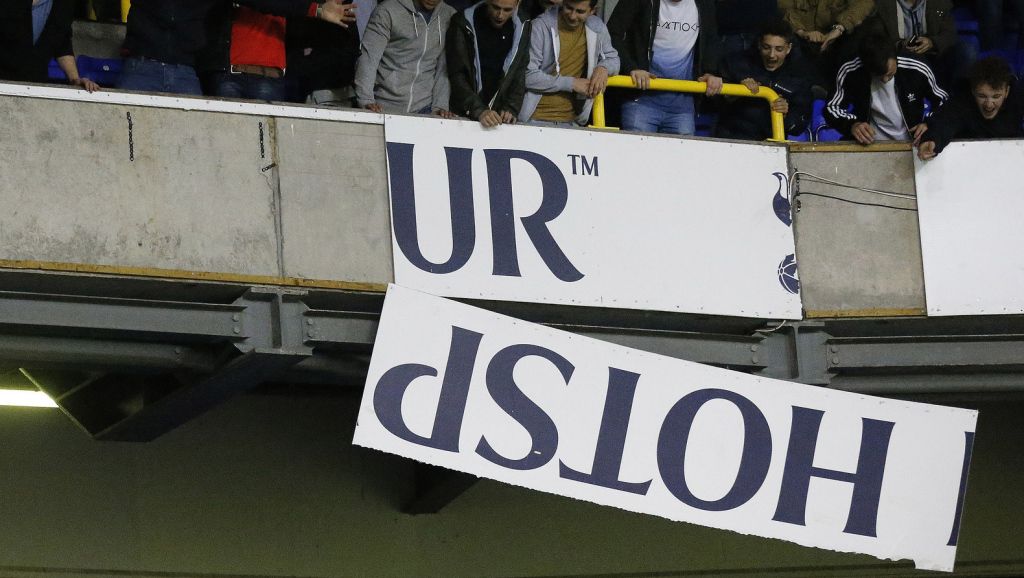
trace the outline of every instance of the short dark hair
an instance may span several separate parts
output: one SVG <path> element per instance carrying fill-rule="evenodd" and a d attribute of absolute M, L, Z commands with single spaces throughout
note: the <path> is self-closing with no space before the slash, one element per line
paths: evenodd
<path fill-rule="evenodd" d="M 761 23 L 757 29 L 757 37 L 760 42 L 765 36 L 775 36 L 783 38 L 788 43 L 792 43 L 794 35 L 793 27 L 787 22 L 780 18 L 772 18 Z"/>
<path fill-rule="evenodd" d="M 859 50 L 859 56 L 864 67 L 872 76 L 877 77 L 883 76 L 887 73 L 889 60 L 896 58 L 897 54 L 896 46 L 887 38 L 883 36 L 872 35 L 864 38 Z"/>
<path fill-rule="evenodd" d="M 596 7 L 597 3 L 598 0 L 563 0 L 563 4 L 566 3 L 571 2 L 575 4 L 581 3 L 582 2 L 587 1 L 592 9 Z"/>
<path fill-rule="evenodd" d="M 988 56 L 975 62 L 970 69 L 968 76 L 972 90 L 981 85 L 986 84 L 993 88 L 998 88 L 1011 85 L 1015 78 L 1013 71 L 1007 61 L 998 56 Z"/>

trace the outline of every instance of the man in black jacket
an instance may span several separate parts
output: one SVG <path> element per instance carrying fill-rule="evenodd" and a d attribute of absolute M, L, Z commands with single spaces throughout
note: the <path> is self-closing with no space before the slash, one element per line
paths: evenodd
<path fill-rule="evenodd" d="M 133 90 L 190 94 L 202 94 L 196 71 L 197 55 L 210 45 L 222 47 L 224 61 L 227 61 L 230 43 L 223 42 L 223 37 L 230 34 L 230 13 L 232 2 L 225 0 L 135 0 L 129 13 L 124 50 L 127 54 L 118 88 Z M 247 6 L 259 11 L 287 17 L 315 17 L 339 25 L 346 25 L 354 19 L 353 5 L 343 5 L 341 0 L 326 0 L 320 4 L 306 0 L 234 0 L 239 4 Z"/>
<path fill-rule="evenodd" d="M 612 43 L 621 58 L 620 70 L 629 73 L 636 87 L 643 91 L 649 88 L 651 78 L 664 78 L 705 82 L 707 96 L 713 96 L 721 90 L 722 79 L 712 73 L 717 70 L 719 44 L 714 0 L 623 0 L 617 4 L 608 22 Z M 622 107 L 622 129 L 693 135 L 695 110 L 692 96 L 680 93 L 656 93 L 634 92 Z"/>
<path fill-rule="evenodd" d="M 878 140 L 899 141 L 916 141 L 926 129 L 925 121 L 925 99 L 929 102 L 933 112 L 942 107 L 949 95 L 938 86 L 933 71 L 924 63 L 911 57 L 897 56 L 896 47 L 883 38 L 867 37 L 861 47 L 860 56 L 844 64 L 837 74 L 835 93 L 830 98 L 824 112 L 827 124 L 849 138 L 866 145 Z"/>
<path fill-rule="evenodd" d="M 720 113 L 716 133 L 717 137 L 750 140 L 764 140 L 772 137 L 770 111 L 783 113 L 786 134 L 799 134 L 806 129 L 812 110 L 811 77 L 792 54 L 793 30 L 785 20 L 776 18 L 765 22 L 760 27 L 753 51 L 745 50 L 731 54 L 723 61 L 722 76 L 725 82 L 742 84 L 756 95 L 762 86 L 767 86 L 781 96 L 770 104 L 761 99 L 747 98 L 734 98 L 725 102 Z"/>
<path fill-rule="evenodd" d="M 993 56 L 980 60 L 974 64 L 969 73 L 969 90 L 960 91 L 952 101 L 928 121 L 928 128 L 919 141 L 918 155 L 921 160 L 927 160 L 937 156 L 953 139 L 970 139 L 1023 138 L 1024 102 L 1020 90 L 1013 86 L 1015 78 L 1009 65 L 1001 58 Z"/>
<path fill-rule="evenodd" d="M 518 15 L 519 0 L 483 0 L 454 15 L 449 25 L 446 41 L 446 60 L 451 89 L 450 100 L 450 111 L 479 121 L 485 128 L 514 123 L 520 111 L 525 90 L 525 71 L 529 56 L 530 25 L 522 22 Z"/>
<path fill-rule="evenodd" d="M 22 1 L 5 6 L 0 16 L 0 79 L 26 82 L 49 83 L 48 65 L 51 58 L 56 58 L 58 64 L 67 77 L 69 84 L 82 87 L 91 92 L 98 89 L 98 85 L 90 80 L 79 76 L 72 48 L 72 23 L 74 16 L 75 2 L 71 0 L 33 0 L 32 2 Z"/>

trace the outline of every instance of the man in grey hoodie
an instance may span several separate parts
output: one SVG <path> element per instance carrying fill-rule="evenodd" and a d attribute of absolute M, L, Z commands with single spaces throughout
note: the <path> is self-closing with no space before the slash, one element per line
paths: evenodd
<path fill-rule="evenodd" d="M 585 125 L 589 119 L 594 97 L 606 89 L 608 77 L 618 73 L 620 64 L 618 53 L 612 45 L 610 35 L 603 21 L 591 13 L 597 0 L 564 0 L 561 6 L 553 7 L 532 22 L 530 56 L 525 78 L 526 90 L 519 116 L 521 122 L 561 126 Z"/>
<path fill-rule="evenodd" d="M 387 0 L 379 4 L 371 16 L 362 38 L 361 54 L 357 63 L 354 85 L 359 106 L 375 112 L 433 113 L 446 118 L 454 117 L 448 110 L 450 88 L 446 68 L 444 43 L 449 22 L 455 10 L 440 0 Z"/>

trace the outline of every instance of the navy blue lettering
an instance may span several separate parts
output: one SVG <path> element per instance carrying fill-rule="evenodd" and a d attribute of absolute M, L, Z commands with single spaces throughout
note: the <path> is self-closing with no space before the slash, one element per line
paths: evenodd
<path fill-rule="evenodd" d="M 814 477 L 852 483 L 853 489 L 850 511 L 844 533 L 875 537 L 877 517 L 889 442 L 894 422 L 863 418 L 861 444 L 856 472 L 852 473 L 814 467 L 813 462 L 823 411 L 795 406 L 792 411 L 793 421 L 779 499 L 773 520 L 798 525 L 804 525 L 807 497 L 810 479 Z"/>
<path fill-rule="evenodd" d="M 972 456 L 975 432 L 965 432 L 965 449 L 959 490 L 951 534 L 947 545 L 952 546 L 957 545 L 965 496 L 967 487 L 967 480 L 968 472 Z"/>
<path fill-rule="evenodd" d="M 522 160 L 532 165 L 540 177 L 542 185 L 542 203 L 534 214 L 520 219 L 528 236 L 549 270 L 560 280 L 568 282 L 578 281 L 584 276 L 569 260 L 557 244 L 546 225 L 561 214 L 567 204 L 568 190 L 564 177 L 558 167 L 551 160 L 535 152 L 506 149 L 486 149 L 485 154 L 488 174 L 494 263 L 493 274 L 504 276 L 521 276 L 516 245 L 511 166 L 512 159 Z"/>
<path fill-rule="evenodd" d="M 639 483 L 626 482 L 618 480 L 637 382 L 640 376 L 635 373 L 611 367 L 609 371 L 608 389 L 598 436 L 592 472 L 588 474 L 570 468 L 560 461 L 560 477 L 567 479 L 636 494 L 643 495 L 647 493 L 651 480 Z"/>
<path fill-rule="evenodd" d="M 558 445 L 558 432 L 554 420 L 520 390 L 513 378 L 513 371 L 517 363 L 525 357 L 534 356 L 548 360 L 558 369 L 567 384 L 576 368 L 558 353 L 540 346 L 528 344 L 519 344 L 506 347 L 495 354 L 488 366 L 486 374 L 487 388 L 493 400 L 528 432 L 531 438 L 531 448 L 524 457 L 517 459 L 508 458 L 497 453 L 483 436 L 479 441 L 475 452 L 490 462 L 510 469 L 527 470 L 539 468 L 552 460 Z"/>
<path fill-rule="evenodd" d="M 373 395 L 373 407 L 379 421 L 392 434 L 406 441 L 435 449 L 458 453 L 461 430 L 471 378 L 482 335 L 453 325 L 450 350 L 431 435 L 427 438 L 409 430 L 402 415 L 402 402 L 406 392 L 414 379 L 425 376 L 437 376 L 437 369 L 421 364 L 402 364 L 387 370 L 378 381 Z"/>
<path fill-rule="evenodd" d="M 422 253 L 418 240 L 413 159 L 414 144 L 387 142 L 387 153 L 395 240 L 403 254 L 413 265 L 426 272 L 441 274 L 454 272 L 466 264 L 473 252 L 475 245 L 475 230 L 471 160 L 473 150 L 464 148 L 445 147 L 448 174 L 452 238 L 452 253 L 448 260 L 442 263 L 431 262 Z"/>
<path fill-rule="evenodd" d="M 734 392 L 721 389 L 702 389 L 689 394 L 678 401 L 669 411 L 662 426 L 658 441 L 657 457 L 660 474 L 667 488 L 680 501 L 692 507 L 707 511 L 725 511 L 741 506 L 753 497 L 761 487 L 767 475 L 771 460 L 772 449 L 771 432 L 764 414 L 748 399 Z M 728 400 L 739 409 L 744 423 L 744 443 L 737 477 L 732 487 L 722 498 L 713 501 L 703 500 L 693 495 L 686 482 L 684 470 L 685 453 L 691 428 L 697 412 L 709 401 L 716 399 Z"/>

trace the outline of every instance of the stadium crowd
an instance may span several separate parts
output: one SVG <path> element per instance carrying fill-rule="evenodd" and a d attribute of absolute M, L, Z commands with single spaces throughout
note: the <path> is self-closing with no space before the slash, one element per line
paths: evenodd
<path fill-rule="evenodd" d="M 932 158 L 954 139 L 1023 137 L 1021 93 L 1009 62 L 998 56 L 977 57 L 977 52 L 957 34 L 951 0 L 617 0 L 521 0 L 257 0 L 134 0 L 128 17 L 118 89 L 358 107 L 373 111 L 471 118 L 490 128 L 516 123 L 572 128 L 588 124 L 595 96 L 605 92 L 610 75 L 631 76 L 635 88 L 609 93 L 609 109 L 624 130 L 694 135 L 698 110 L 714 110 L 718 119 L 713 134 L 725 138 L 760 140 L 770 137 L 769 111 L 784 114 L 786 134 L 797 135 L 807 130 L 816 98 L 825 98 L 824 121 L 844 137 L 865 144 L 877 141 L 913 141 L 922 159 Z M 78 71 L 71 41 L 77 0 L 20 0 L 0 13 L 0 79 L 47 83 L 52 58 L 70 83 L 91 92 L 102 88 Z M 976 0 L 982 49 L 1003 43 L 1002 0 Z M 661 78 L 699 81 L 707 86 L 703 95 L 651 90 L 651 80 Z M 768 86 L 780 96 L 773 101 L 719 96 L 723 83 L 743 84 L 752 94 Z M 1024 22 L 1024 0 L 1014 0 L 1015 14 Z"/>

